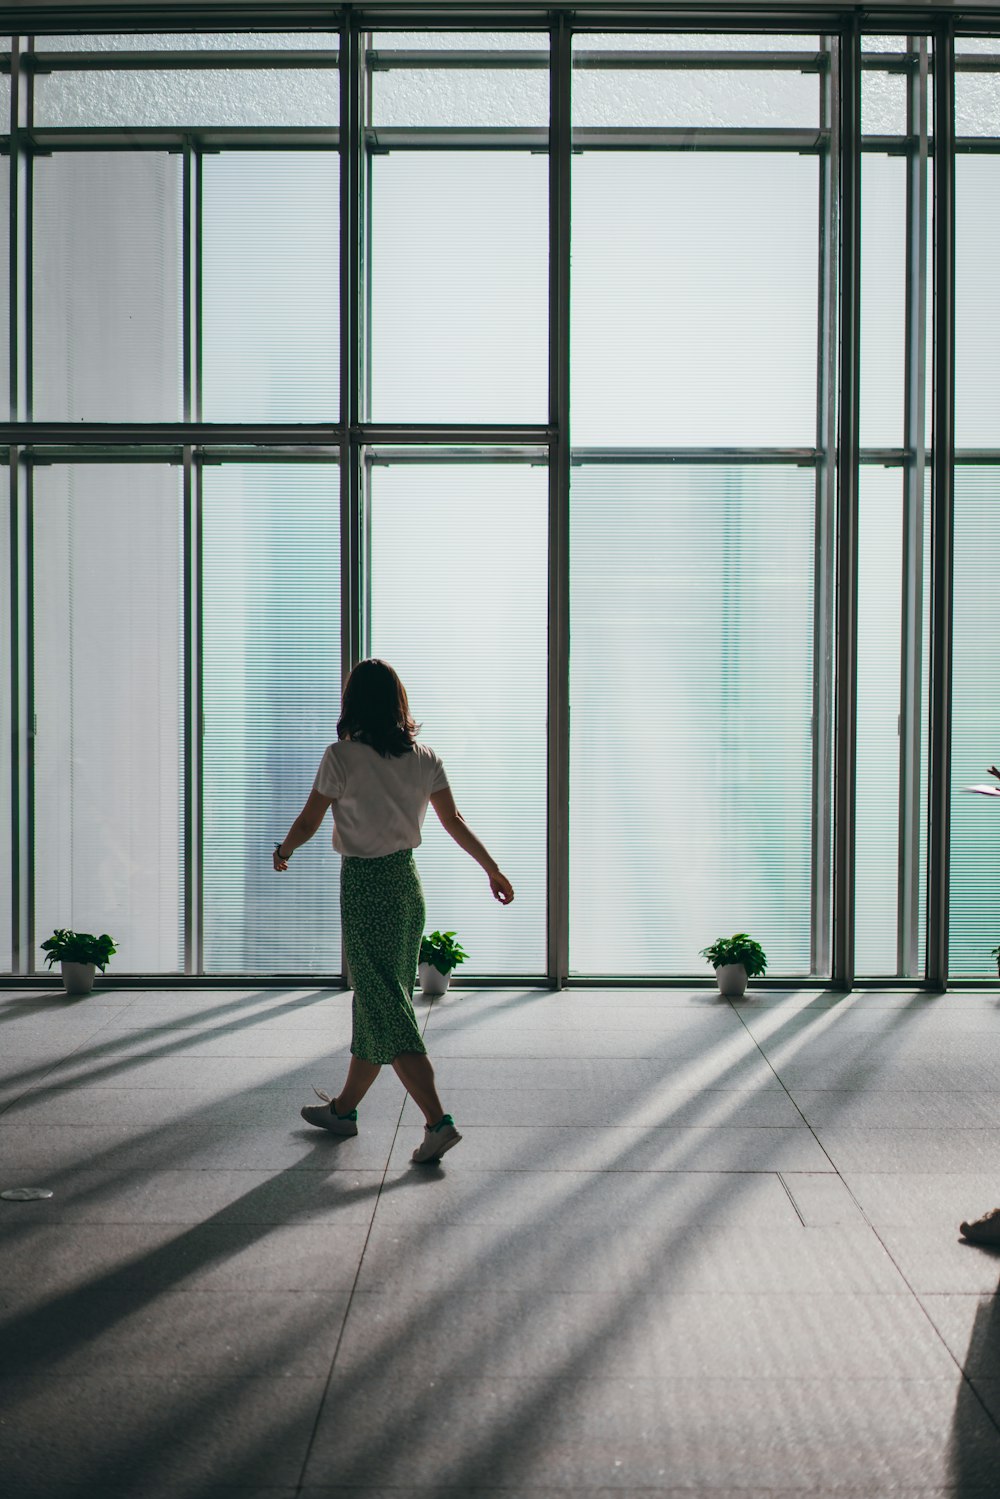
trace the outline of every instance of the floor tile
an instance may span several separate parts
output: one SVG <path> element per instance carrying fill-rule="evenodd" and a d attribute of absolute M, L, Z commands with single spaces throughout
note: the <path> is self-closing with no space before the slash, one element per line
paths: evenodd
<path fill-rule="evenodd" d="M 476 1379 L 463 1372 L 418 1384 L 381 1372 L 371 1381 L 353 1372 L 335 1375 L 310 1457 L 305 1479 L 370 1484 L 473 1484 L 581 1486 L 603 1483 L 610 1487 L 779 1487 L 793 1479 L 799 1489 L 856 1484 L 891 1494 L 899 1485 L 947 1484 L 991 1481 L 1000 1463 L 1000 1434 L 977 1402 L 959 1400 L 961 1379 L 921 1381 L 738 1380 Z M 385 1443 L 383 1401 L 392 1410 L 396 1440 Z"/>
<path fill-rule="evenodd" d="M 668 1178 L 652 1173 L 561 1172 L 555 1181 L 552 1173 L 455 1170 L 448 1165 L 460 1153 L 461 1145 L 449 1153 L 437 1168 L 406 1167 L 386 1177 L 379 1200 L 379 1221 L 389 1225 L 398 1224 L 419 1231 L 483 1224 L 528 1234 L 540 1224 L 607 1237 L 635 1229 L 664 1230 L 697 1223 L 712 1231 L 721 1223 L 768 1228 L 777 1225 L 795 1229 L 801 1226 L 779 1177 L 771 1173 L 695 1172 L 669 1174 Z"/>
<path fill-rule="evenodd" d="M 840 1177 L 831 1173 L 783 1173 L 780 1178 L 804 1227 L 819 1228 L 845 1225 L 863 1228 L 867 1222 L 860 1208 Z"/>
<path fill-rule="evenodd" d="M 735 1172 L 788 1170 L 819 1171 L 834 1169 L 808 1128 L 652 1127 L 635 1128 L 618 1125 L 597 1130 L 562 1126 L 467 1126 L 462 1121 L 463 1141 L 448 1154 L 447 1165 L 453 1170 L 592 1171 Z M 412 1140 L 402 1131 L 394 1147 L 391 1168 L 402 1169 L 411 1154 Z"/>
<path fill-rule="evenodd" d="M 75 1222 L 69 1234 L 61 1221 L 45 1221 L 36 1215 L 32 1222 L 22 1219 L 16 1232 L 9 1217 L 0 1227 L 0 1298 L 27 1286 L 35 1297 L 60 1296 L 101 1283 L 116 1283 L 137 1278 L 152 1291 L 351 1291 L 369 1233 L 369 1222 L 285 1226 L 221 1223 L 168 1224 Z"/>
<path fill-rule="evenodd" d="M 802 1114 L 784 1090 L 686 1089 L 648 1084 L 639 1091 L 633 1086 L 604 1087 L 594 1092 L 576 1087 L 508 1088 L 446 1087 L 446 1105 L 460 1126 L 515 1124 L 519 1126 L 569 1125 L 592 1129 L 603 1125 L 660 1126 L 802 1127 Z M 407 1100 L 403 1117 L 405 1124 L 422 1118 L 411 1100 Z"/>
<path fill-rule="evenodd" d="M 878 1230 L 890 1226 L 925 1228 L 935 1233 L 955 1229 L 960 1221 L 978 1217 L 987 1210 L 1000 1205 L 1000 1171 L 993 1162 L 987 1170 L 945 1173 L 931 1172 L 904 1177 L 897 1173 L 844 1172 L 844 1181 L 866 1215 Z"/>
<path fill-rule="evenodd" d="M 835 1168 L 843 1174 L 867 1172 L 878 1173 L 921 1174 L 955 1171 L 985 1171 L 1000 1161 L 1000 1129 L 981 1126 L 977 1129 L 917 1128 L 913 1129 L 823 1128 L 817 1130 L 817 1138 Z"/>
<path fill-rule="evenodd" d="M 793 1102 L 809 1124 L 817 1129 L 878 1129 L 935 1128 L 968 1129 L 984 1126 L 997 1127 L 1000 1116 L 1000 1092 L 971 1093 L 967 1091 L 919 1091 L 795 1090 L 791 1096 Z"/>
<path fill-rule="evenodd" d="M 314 1084 L 328 1089 L 328 1082 L 345 1076 L 349 1060 L 348 1047 L 333 1048 L 328 1054 L 309 1059 L 299 1058 L 187 1056 L 181 1043 L 167 1041 L 148 1053 L 75 1054 L 54 1065 L 47 1063 L 41 1074 L 48 1086 L 121 1087 L 131 1089 L 194 1089 L 226 1095 L 238 1088 L 248 1090 L 271 1088 L 301 1090 L 307 1100 Z"/>
<path fill-rule="evenodd" d="M 516 1087 L 533 1090 L 577 1088 L 584 1094 L 596 1095 L 605 1091 L 631 1090 L 637 1100 L 659 1094 L 664 1088 L 690 1092 L 702 1089 L 717 1091 L 757 1091 L 771 1088 L 783 1093 L 783 1084 L 761 1057 L 741 1056 L 733 1066 L 710 1057 L 674 1068 L 658 1058 L 634 1057 L 521 1056 L 460 1056 L 438 1055 L 429 1036 L 429 1047 L 440 1088 L 447 1090 L 455 1086 L 472 1089 Z"/>
<path fill-rule="evenodd" d="M 0 1151 L 7 1170 L 45 1175 L 70 1172 L 83 1154 L 89 1169 L 135 1174 L 164 1169 L 209 1170 L 229 1168 L 274 1171 L 298 1167 L 314 1171 L 374 1170 L 387 1165 L 395 1137 L 395 1123 L 367 1125 L 356 1137 L 337 1138 L 290 1115 L 272 1130 L 244 1131 L 227 1127 L 224 1121 L 163 1123 L 151 1129 L 148 1117 L 141 1128 L 18 1124 L 9 1112 L 0 1118 Z"/>
<path fill-rule="evenodd" d="M 179 1054 L 192 1058 L 203 1057 L 297 1059 L 327 1059 L 332 1051 L 349 1048 L 351 1033 L 350 1017 L 341 1015 L 324 1026 L 261 1025 L 251 1021 L 233 1022 L 216 1026 L 169 1026 L 149 1032 L 135 1028 L 106 1028 L 82 1038 L 87 1046 L 86 1056 L 70 1058 L 71 1062 L 92 1060 L 98 1064 L 109 1064 L 119 1060 L 154 1060 L 159 1056 Z"/>
<path fill-rule="evenodd" d="M 6 1185 L 43 1185 L 54 1191 L 54 1199 L 40 1203 L 0 1203 L 3 1233 L 40 1222 L 281 1224 L 317 1222 L 369 1224 L 384 1179 L 382 1171 L 319 1171 L 294 1169 L 281 1172 L 245 1170 L 170 1170 L 124 1174 L 112 1171 L 105 1175 L 86 1168 L 45 1174 L 43 1181 L 27 1170 L 5 1172 Z"/>
<path fill-rule="evenodd" d="M 955 1362 L 913 1297 L 906 1292 L 890 1295 L 716 1293 L 650 1294 L 640 1287 L 611 1287 L 589 1293 L 553 1293 L 543 1282 L 533 1294 L 499 1279 L 482 1285 L 474 1297 L 458 1298 L 443 1284 L 437 1294 L 359 1292 L 353 1299 L 338 1358 L 338 1370 L 364 1378 L 377 1367 L 418 1381 L 465 1372 L 471 1377 L 544 1377 L 555 1380 L 599 1370 L 604 1378 L 745 1379 L 793 1378 L 814 1379 L 943 1378 L 954 1382 Z"/>
<path fill-rule="evenodd" d="M 1000 1288 L 1000 1250 L 971 1245 L 960 1237 L 956 1222 L 943 1227 L 932 1226 L 913 1228 L 888 1227 L 878 1228 L 879 1237 L 907 1283 L 918 1296 L 927 1293 L 970 1293 L 993 1294 Z"/>
<path fill-rule="evenodd" d="M 864 1294 L 904 1294 L 910 1288 L 883 1247 L 867 1229 L 753 1228 L 719 1224 L 708 1233 L 701 1223 L 621 1228 L 616 1234 L 569 1228 L 543 1217 L 530 1229 L 499 1231 L 493 1226 L 468 1224 L 452 1227 L 436 1236 L 381 1217 L 381 1203 L 359 1273 L 358 1289 L 396 1295 L 412 1290 L 431 1297 L 445 1284 L 452 1295 L 477 1296 L 480 1284 L 498 1279 L 530 1298 L 541 1284 L 554 1293 L 597 1293 L 609 1285 L 655 1293 Z"/>
<path fill-rule="evenodd" d="M 312 1088 L 244 1088 L 238 1077 L 232 1077 L 229 1095 L 218 1095 L 197 1089 L 142 1089 L 38 1084 L 7 1108 L 2 1125 L 40 1123 L 49 1126 L 104 1128 L 132 1126 L 136 1133 L 154 1126 L 200 1125 L 217 1133 L 226 1131 L 278 1133 L 305 1128 L 299 1112 L 302 1106 L 319 1102 Z M 407 1096 L 392 1073 L 378 1080 L 364 1100 L 360 1112 L 361 1128 L 374 1124 L 396 1126 Z M 338 1082 L 324 1078 L 329 1090 L 336 1092 Z"/>
<path fill-rule="evenodd" d="M 56 1494 L 76 1499 L 127 1493 L 165 1499 L 198 1494 L 213 1484 L 242 1485 L 247 1491 L 296 1485 L 326 1384 L 321 1378 L 193 1377 L 189 1375 L 120 1375 L 101 1372 L 86 1380 L 53 1380 L 45 1376 L 0 1379 L 0 1402 L 5 1414 L 0 1430 L 0 1472 L 16 1499 L 50 1499 Z"/>
<path fill-rule="evenodd" d="M 347 1309 L 349 1292 L 197 1291 L 164 1291 L 135 1272 L 105 1275 L 99 1281 L 30 1306 L 30 1289 L 6 1309 L 5 1337 L 0 1347 L 0 1377 L 43 1375 L 56 1381 L 85 1377 L 98 1368 L 113 1369 L 117 1375 L 188 1375 L 221 1380 L 234 1377 L 325 1377 L 329 1372 Z"/>
<path fill-rule="evenodd" d="M 927 1294 L 920 1297 L 923 1309 L 962 1370 L 973 1379 L 1000 1380 L 1000 1294 L 988 1295 Z"/>

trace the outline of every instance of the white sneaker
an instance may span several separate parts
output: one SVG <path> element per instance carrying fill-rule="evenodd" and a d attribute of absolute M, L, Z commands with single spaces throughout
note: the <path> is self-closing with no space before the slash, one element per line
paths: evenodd
<path fill-rule="evenodd" d="M 301 1110 L 301 1117 L 307 1122 L 342 1137 L 349 1137 L 358 1135 L 357 1116 L 357 1109 L 344 1116 L 338 1115 L 333 1108 L 333 1101 L 325 1094 L 314 1088 L 318 1097 L 324 1100 L 324 1105 L 305 1106 Z"/>
<path fill-rule="evenodd" d="M 438 1161 L 444 1153 L 463 1138 L 456 1128 L 452 1116 L 445 1114 L 439 1123 L 433 1127 L 425 1126 L 423 1143 L 413 1151 L 412 1158 L 413 1163 L 433 1163 Z"/>

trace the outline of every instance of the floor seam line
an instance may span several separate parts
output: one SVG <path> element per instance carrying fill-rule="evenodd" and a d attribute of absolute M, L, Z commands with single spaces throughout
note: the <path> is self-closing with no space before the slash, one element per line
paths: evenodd
<path fill-rule="evenodd" d="M 332 1383 L 341 1346 L 356 1294 L 365 1256 L 370 1240 L 378 1207 L 389 1171 L 393 1153 L 399 1135 L 408 1095 L 405 1091 L 376 1197 L 343 1316 L 310 1436 L 305 1451 L 299 1479 L 296 1488 L 296 1494 L 300 1494 L 305 1487 L 308 1465 L 317 1440 L 318 1431 Z"/>

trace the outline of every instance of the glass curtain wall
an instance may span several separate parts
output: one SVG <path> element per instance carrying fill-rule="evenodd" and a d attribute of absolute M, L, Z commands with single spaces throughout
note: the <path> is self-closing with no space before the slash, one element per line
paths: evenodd
<path fill-rule="evenodd" d="M 762 940 L 777 979 L 831 975 L 833 760 L 839 653 L 836 614 L 838 323 L 838 42 L 790 19 L 785 34 L 647 31 L 609 33 L 572 18 L 568 121 L 550 155 L 553 50 L 548 31 L 419 31 L 361 33 L 356 91 L 341 94 L 340 36 L 326 31 L 36 36 L 0 80 L 0 191 L 11 232 L 0 237 L 0 397 L 10 403 L 10 511 L 1 549 L 0 812 L 11 853 L 0 876 L 0 970 L 39 972 L 39 944 L 57 924 L 115 933 L 120 974 L 338 976 L 342 965 L 329 828 L 298 858 L 296 885 L 271 880 L 267 852 L 301 804 L 334 726 L 343 671 L 369 651 L 395 661 L 465 813 L 509 869 L 519 899 L 501 912 L 430 817 L 421 858 L 432 926 L 460 931 L 473 977 L 707 977 L 698 950 L 720 934 L 747 928 Z M 863 37 L 862 71 L 854 973 L 861 979 L 919 981 L 927 963 L 930 702 L 935 59 L 928 34 Z M 1000 438 L 994 396 L 1000 322 L 993 240 L 1000 178 L 1000 40 L 956 39 L 956 354 L 950 814 L 950 975 L 995 977 L 1000 802 L 965 792 L 1000 761 L 1000 727 L 990 691 L 1000 549 Z M 568 173 L 570 208 L 560 220 L 549 195 Z M 557 397 L 568 375 L 568 431 Z"/>
<path fill-rule="evenodd" d="M 722 934 L 750 930 L 762 939 L 775 972 L 823 972 L 826 948 L 818 831 L 829 804 L 829 753 L 815 741 L 816 698 L 830 689 L 818 648 L 816 599 L 818 515 L 824 497 L 816 458 L 825 316 L 821 300 L 822 164 L 830 145 L 823 84 L 831 61 L 815 36 L 586 36 L 574 38 L 571 422 L 575 457 L 570 497 L 571 576 L 570 964 L 575 973 L 697 973 L 700 949 Z"/>
<path fill-rule="evenodd" d="M 120 943 L 115 971 L 127 973 L 340 973 L 335 861 L 327 835 L 302 854 L 298 882 L 275 881 L 267 851 L 301 806 L 335 726 L 341 679 L 340 481 L 336 447 L 310 440 L 307 451 L 230 450 L 172 432 L 143 452 L 126 424 L 229 423 L 248 431 L 273 424 L 338 424 L 340 403 L 339 42 L 337 35 L 49 36 L 34 43 L 30 175 L 32 213 L 22 251 L 30 268 L 30 387 L 19 393 L 17 411 L 45 423 L 105 423 L 118 441 L 90 434 L 92 462 L 70 461 L 67 447 L 34 451 L 30 519 L 32 658 L 31 808 L 20 815 L 33 834 L 32 920 L 22 933 L 22 967 L 40 967 L 39 943 L 55 925 L 111 931 Z"/>

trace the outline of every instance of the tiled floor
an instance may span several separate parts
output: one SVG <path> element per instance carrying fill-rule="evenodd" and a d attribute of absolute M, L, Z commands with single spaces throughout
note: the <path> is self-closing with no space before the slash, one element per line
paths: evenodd
<path fill-rule="evenodd" d="M 741 1495 L 1000 1496 L 1000 1254 L 961 1243 L 956 1223 L 1000 1202 L 1000 995 L 756 993 L 734 1005 L 709 992 L 461 990 L 420 1009 L 444 1097 L 466 1138 L 437 1168 L 410 1166 L 421 1123 L 387 1068 L 363 1106 L 359 1138 L 336 1142 L 299 1121 L 313 1083 L 337 1090 L 351 1033 L 349 995 L 302 990 L 101 992 L 75 1003 L 53 993 L 0 993 L 0 1186 L 43 1185 L 55 1193 L 48 1203 L 0 1203 L 0 1488 L 7 1499 L 335 1499 Z"/>

